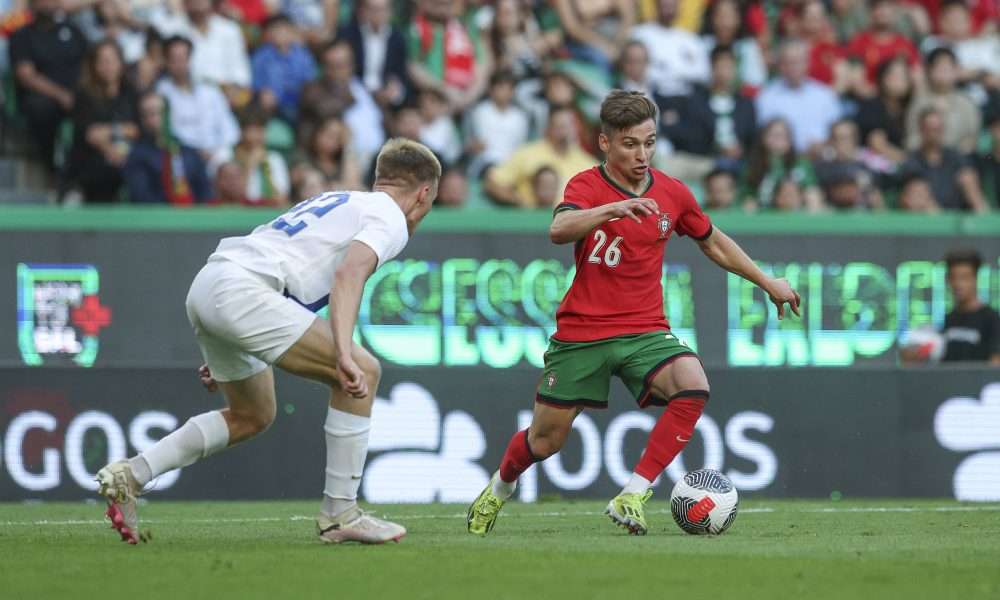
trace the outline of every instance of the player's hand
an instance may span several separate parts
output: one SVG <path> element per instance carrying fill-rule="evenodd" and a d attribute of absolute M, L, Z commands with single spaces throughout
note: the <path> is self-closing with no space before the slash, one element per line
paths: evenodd
<path fill-rule="evenodd" d="M 660 210 L 657 204 L 654 200 L 646 198 L 633 198 L 617 202 L 609 205 L 610 208 L 611 218 L 618 218 L 627 217 L 637 222 L 641 222 L 642 217 L 650 215 L 659 214 Z"/>
<path fill-rule="evenodd" d="M 346 356 L 338 359 L 337 364 L 337 376 L 343 390 L 355 398 L 365 398 L 368 394 L 368 385 L 363 371 L 350 356 Z"/>
<path fill-rule="evenodd" d="M 212 376 L 208 366 L 204 363 L 198 370 L 199 379 L 204 387 L 210 392 L 216 392 L 218 389 L 218 384 Z"/>
<path fill-rule="evenodd" d="M 800 296 L 789 284 L 785 279 L 772 279 L 769 286 L 768 291 L 770 301 L 776 305 L 779 320 L 783 319 L 785 315 L 785 306 L 786 302 L 796 316 L 800 316 L 799 303 L 800 305 Z"/>

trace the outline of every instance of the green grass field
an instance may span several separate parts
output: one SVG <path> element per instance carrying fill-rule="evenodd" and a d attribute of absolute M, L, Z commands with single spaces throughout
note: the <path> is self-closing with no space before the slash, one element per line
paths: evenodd
<path fill-rule="evenodd" d="M 406 524 L 410 533 L 401 543 L 377 547 L 320 545 L 313 536 L 313 502 L 234 503 L 149 503 L 139 512 L 154 539 L 135 548 L 122 543 L 100 519 L 102 507 L 94 504 L 0 504 L 0 598 L 398 598 L 635 599 L 879 598 L 1000 598 L 1000 505 L 928 501 L 888 500 L 859 502 L 746 501 L 731 531 L 720 537 L 687 536 L 673 524 L 665 501 L 649 504 L 650 536 L 628 537 L 601 514 L 603 503 L 566 501 L 508 505 L 492 535 L 483 540 L 464 531 L 464 507 L 453 505 L 394 505 L 377 507 L 377 512 Z"/>

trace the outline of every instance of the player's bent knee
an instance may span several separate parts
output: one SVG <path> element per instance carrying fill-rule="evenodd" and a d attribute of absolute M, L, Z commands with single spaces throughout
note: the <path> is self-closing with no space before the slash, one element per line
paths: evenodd
<path fill-rule="evenodd" d="M 557 430 L 548 430 L 535 434 L 529 428 L 528 442 L 532 455 L 539 461 L 544 460 L 560 451 L 565 442 L 568 432 L 564 432 Z"/>
<path fill-rule="evenodd" d="M 246 431 L 250 435 L 256 435 L 262 433 L 268 429 L 275 420 L 275 411 L 273 407 L 269 409 L 262 409 L 250 411 L 241 411 L 234 414 L 241 422 Z"/>

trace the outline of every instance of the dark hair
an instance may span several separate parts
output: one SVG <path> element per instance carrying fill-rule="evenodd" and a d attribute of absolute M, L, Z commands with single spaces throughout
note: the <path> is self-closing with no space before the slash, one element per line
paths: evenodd
<path fill-rule="evenodd" d="M 736 56 L 733 48 L 729 45 L 717 45 L 710 51 L 710 63 L 713 67 L 717 60 L 723 57 L 728 57 L 733 60 L 736 60 Z"/>
<path fill-rule="evenodd" d="M 938 13 L 939 15 L 952 8 L 960 8 L 969 13 L 969 8 L 964 0 L 943 0 L 939 7 Z"/>
<path fill-rule="evenodd" d="M 735 181 L 736 175 L 731 170 L 720 167 L 715 167 L 705 175 L 703 179 L 703 184 L 707 187 L 710 181 L 718 177 L 725 176 L 729 177 Z"/>
<path fill-rule="evenodd" d="M 791 139 L 792 134 L 791 127 L 788 122 L 780 118 L 775 118 L 764 124 L 758 131 L 757 137 L 748 155 L 746 174 L 748 184 L 755 189 L 762 183 L 770 168 L 770 159 L 765 143 L 765 138 L 769 129 L 780 124 L 786 128 Z M 787 153 L 782 162 L 787 170 L 791 169 L 799 159 L 794 146 L 794 139 L 792 139 Z"/>
<path fill-rule="evenodd" d="M 254 126 L 266 127 L 269 121 L 269 115 L 260 106 L 255 103 L 251 103 L 240 112 L 238 121 L 242 129 L 243 128 Z"/>
<path fill-rule="evenodd" d="M 736 10 L 739 17 L 739 25 L 735 35 L 736 40 L 749 36 L 749 31 L 743 9 L 739 0 L 715 0 L 709 2 L 704 15 L 703 22 L 702 33 L 708 35 L 714 35 L 712 28 L 715 13 L 720 5 L 727 1 L 736 5 Z"/>
<path fill-rule="evenodd" d="M 167 38 L 163 43 L 164 53 L 168 53 L 171 47 L 177 44 L 181 44 L 185 46 L 189 54 L 189 56 L 193 49 L 193 44 L 190 39 L 179 35 L 174 35 Z"/>
<path fill-rule="evenodd" d="M 276 13 L 266 18 L 261 25 L 263 31 L 277 25 L 293 25 L 291 20 L 285 13 Z"/>
<path fill-rule="evenodd" d="M 517 84 L 517 79 L 511 70 L 504 68 L 502 68 L 495 71 L 491 76 L 489 82 L 489 87 L 491 88 L 499 84 L 506 83 L 513 85 Z"/>
<path fill-rule="evenodd" d="M 654 102 L 642 93 L 637 91 L 613 90 L 604 100 L 601 105 L 600 112 L 601 132 L 609 136 L 614 132 L 619 132 L 651 120 L 655 123 L 657 119 L 657 108 Z"/>
<path fill-rule="evenodd" d="M 886 97 L 885 86 L 885 81 L 891 68 L 898 63 L 903 65 L 909 86 L 909 90 L 902 100 L 904 111 L 909 105 L 914 93 L 914 83 L 909 69 L 909 65 L 905 57 L 901 55 L 896 55 L 879 63 L 876 69 L 876 81 L 879 98 Z"/>
<path fill-rule="evenodd" d="M 943 58 L 949 58 L 954 65 L 958 63 L 956 56 L 952 50 L 944 45 L 940 47 L 936 48 L 927 54 L 925 62 L 929 69 L 931 67 Z"/>
<path fill-rule="evenodd" d="M 963 249 L 956 249 L 948 252 L 944 258 L 948 272 L 957 265 L 968 265 L 972 267 L 974 272 L 977 273 L 982 265 L 983 261 L 979 252 L 974 249 L 968 248 Z"/>
<path fill-rule="evenodd" d="M 87 95 L 96 100 L 106 100 L 104 87 L 98 77 L 96 66 L 99 54 L 105 48 L 112 48 L 117 56 L 122 67 L 122 71 L 119 78 L 119 83 L 124 85 L 125 79 L 125 69 L 126 65 L 122 49 L 114 39 L 106 38 L 97 42 L 88 49 L 81 72 L 80 87 Z"/>
<path fill-rule="evenodd" d="M 926 106 L 919 111 L 918 116 L 918 126 L 922 126 L 927 118 L 933 115 L 941 116 L 941 111 L 937 107 L 933 106 Z"/>

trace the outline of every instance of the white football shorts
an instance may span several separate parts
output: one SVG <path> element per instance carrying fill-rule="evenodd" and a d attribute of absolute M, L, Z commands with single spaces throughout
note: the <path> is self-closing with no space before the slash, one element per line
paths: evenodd
<path fill-rule="evenodd" d="M 223 259 L 209 261 L 194 278 L 186 300 L 186 309 L 204 358 L 215 380 L 222 382 L 238 381 L 250 377 L 278 361 L 293 344 L 301 338 L 317 316 L 296 302 L 284 296 L 273 279 L 252 272 L 231 261 Z"/>

